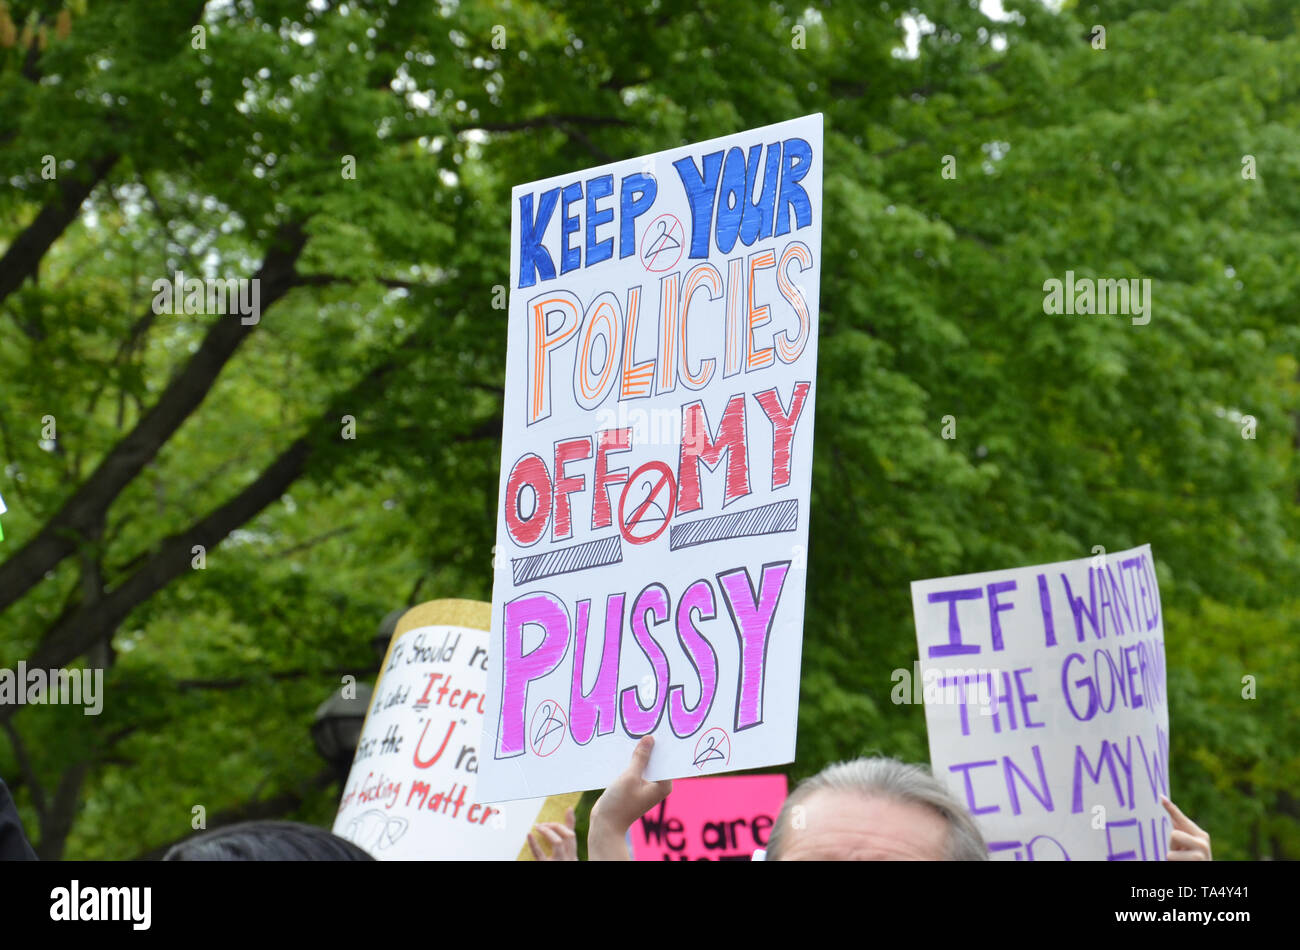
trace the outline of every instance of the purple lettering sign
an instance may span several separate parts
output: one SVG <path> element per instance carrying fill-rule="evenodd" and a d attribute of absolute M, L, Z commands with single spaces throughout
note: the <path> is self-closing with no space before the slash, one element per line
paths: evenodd
<path fill-rule="evenodd" d="M 1150 546 L 1041 566 L 913 582 L 911 586 L 918 645 L 917 691 L 895 687 L 895 701 L 911 702 L 914 694 L 923 695 L 933 771 L 966 804 L 982 830 L 995 860 L 1164 860 L 1172 828 L 1159 798 L 1169 794 L 1169 732 L 1162 611 Z"/>

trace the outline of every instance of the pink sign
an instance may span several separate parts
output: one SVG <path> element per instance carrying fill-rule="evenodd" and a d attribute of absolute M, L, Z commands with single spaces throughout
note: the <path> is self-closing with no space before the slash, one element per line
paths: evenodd
<path fill-rule="evenodd" d="M 740 775 L 678 779 L 667 799 L 642 817 L 630 829 L 633 859 L 638 860 L 750 860 L 755 850 L 766 848 L 769 836 L 787 793 L 786 775 Z"/>

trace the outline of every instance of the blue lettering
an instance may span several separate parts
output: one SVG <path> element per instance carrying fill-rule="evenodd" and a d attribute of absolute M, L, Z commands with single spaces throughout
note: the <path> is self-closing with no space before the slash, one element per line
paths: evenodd
<path fill-rule="evenodd" d="M 574 183 L 563 188 L 563 203 L 564 207 L 561 231 L 561 275 L 581 267 L 581 248 L 572 246 L 569 237 L 580 229 L 580 218 L 569 213 L 570 205 L 582 199 L 583 189 L 581 183 Z"/>
<path fill-rule="evenodd" d="M 536 217 L 533 214 L 533 195 L 529 193 L 520 197 L 520 255 L 519 288 L 534 286 L 539 276 L 542 281 L 555 278 L 556 274 L 553 262 L 548 251 L 541 243 L 558 199 L 560 189 L 554 188 L 542 194 Z"/>
<path fill-rule="evenodd" d="M 807 140 L 795 138 L 785 140 L 783 152 L 783 167 L 780 184 L 780 194 L 775 222 L 775 236 L 785 235 L 789 230 L 789 210 L 792 205 L 795 211 L 796 230 L 811 224 L 811 203 L 805 190 L 798 184 L 811 169 L 812 150 Z"/>
<path fill-rule="evenodd" d="M 635 219 L 649 209 L 653 204 L 657 195 L 657 183 L 654 178 L 639 173 L 623 177 L 620 189 L 620 259 L 630 256 L 636 251 L 635 230 Z"/>
<path fill-rule="evenodd" d="M 673 163 L 681 179 L 691 207 L 692 223 L 692 237 L 689 258 L 707 258 L 709 254 L 709 234 L 713 208 L 713 202 L 724 153 L 720 151 L 703 156 L 703 172 L 697 169 L 694 160 L 688 156 Z"/>
<path fill-rule="evenodd" d="M 613 220 L 615 211 L 611 208 L 597 210 L 596 200 L 613 195 L 613 184 L 612 175 L 605 175 L 591 180 L 587 184 L 586 215 L 586 266 L 611 258 L 613 253 L 613 237 L 598 242 L 596 238 L 596 228 Z"/>

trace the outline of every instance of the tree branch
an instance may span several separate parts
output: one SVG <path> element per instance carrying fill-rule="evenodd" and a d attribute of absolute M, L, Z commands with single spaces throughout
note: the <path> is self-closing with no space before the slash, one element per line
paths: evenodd
<path fill-rule="evenodd" d="M 205 398 L 227 362 L 257 326 L 224 316 L 216 318 L 196 353 L 168 385 L 153 407 L 121 441 L 107 454 L 96 469 L 33 539 L 0 566 L 0 613 L 14 603 L 43 578 L 46 573 L 76 549 L 78 539 L 98 523 L 118 495 L 156 455 Z M 305 231 L 296 223 L 281 227 L 255 278 L 260 280 L 263 312 L 292 288 L 295 278 L 294 267 L 306 241 Z"/>
<path fill-rule="evenodd" d="M 39 858 L 44 861 L 56 861 L 62 858 L 68 835 L 75 821 L 81 789 L 90 768 L 91 762 L 80 762 L 72 766 L 62 774 L 52 806 L 48 812 L 42 814 L 40 824 L 41 831 L 39 844 L 33 847 Z"/>
<path fill-rule="evenodd" d="M 5 721 L 3 726 L 9 738 L 21 773 L 31 792 L 33 803 L 39 816 L 44 815 L 46 808 L 46 797 L 44 789 L 35 772 L 25 747 L 18 732 L 11 722 Z"/>
<path fill-rule="evenodd" d="M 114 152 L 89 162 L 89 174 L 67 177 L 61 181 L 56 197 L 42 208 L 35 218 L 9 246 L 0 260 L 0 302 L 2 302 L 28 278 L 35 275 L 45 254 L 64 231 L 79 215 L 82 203 L 95 187 L 105 178 L 120 156 Z M 33 340 L 42 340 L 45 334 L 42 327 L 19 324 L 20 328 Z"/>
<path fill-rule="evenodd" d="M 103 597 L 95 608 L 80 607 L 49 629 L 28 662 L 39 668 L 54 669 L 66 665 L 101 640 L 112 636 L 118 626 L 135 607 L 190 569 L 192 546 L 214 547 L 235 528 L 245 523 L 278 498 L 302 472 L 309 450 L 308 439 L 300 438 L 285 450 L 254 482 L 233 498 L 181 532 L 168 537 L 137 571 Z M 0 723 L 10 717 L 18 706 L 2 706 L 0 710 Z"/>
<path fill-rule="evenodd" d="M 47 631 L 27 662 L 35 668 L 55 669 L 66 665 L 98 642 L 111 637 L 120 623 L 134 608 L 190 569 L 193 545 L 201 545 L 208 550 L 282 496 L 289 486 L 302 474 L 311 451 L 314 430 L 334 432 L 341 406 L 355 405 L 359 399 L 373 398 L 369 390 L 396 368 L 399 357 L 394 357 L 377 367 L 339 397 L 305 434 L 294 441 L 248 487 L 201 519 L 163 540 L 129 577 L 93 605 L 79 605 L 59 618 Z M 0 708 L 0 723 L 7 722 L 20 706 L 3 704 Z"/>
<path fill-rule="evenodd" d="M 47 632 L 26 662 L 29 667 L 53 669 L 67 665 L 99 641 L 109 638 L 133 609 L 190 569 L 191 549 L 193 544 L 214 548 L 225 536 L 257 515 L 261 510 L 279 498 L 303 472 L 312 447 L 310 433 L 293 442 L 251 485 L 206 517 L 164 540 L 156 551 L 130 576 L 92 607 L 80 606 L 57 621 Z M 356 392 L 363 386 L 377 382 L 397 367 L 396 360 L 383 364 L 337 401 L 317 423 L 333 432 L 340 406 L 356 400 Z M 495 417 L 451 441 L 468 442 L 500 433 L 501 420 Z M 0 708 L 0 724 L 5 723 L 21 706 L 3 704 Z"/>
<path fill-rule="evenodd" d="M 105 178 L 121 156 L 116 150 L 109 150 L 99 156 L 87 160 L 89 176 L 75 175 L 61 181 L 58 195 L 40 211 L 32 222 L 9 246 L 0 260 L 0 304 L 27 279 L 35 276 L 47 251 L 79 214 L 82 203 L 99 183 Z M 34 41 L 28 51 L 22 70 L 24 76 L 33 82 L 39 82 L 38 45 Z M 188 24 L 182 32 L 170 34 L 188 40 L 189 28 L 201 20 L 207 4 L 206 0 L 192 0 L 188 16 Z M 43 327 L 26 325 L 16 321 L 25 334 L 36 341 L 44 338 Z M 119 118 L 110 114 L 108 122 L 111 126 Z M 168 30 L 160 27 L 161 35 L 168 36 Z M 37 128 L 43 128 L 44 118 L 39 116 L 42 125 Z"/>

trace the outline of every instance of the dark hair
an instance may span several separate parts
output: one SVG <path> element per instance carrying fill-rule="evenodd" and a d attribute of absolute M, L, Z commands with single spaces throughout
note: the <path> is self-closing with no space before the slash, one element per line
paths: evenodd
<path fill-rule="evenodd" d="M 161 859 L 168 861 L 374 861 L 373 857 L 354 843 L 316 826 L 289 821 L 249 821 L 203 833 L 176 844 Z"/>

